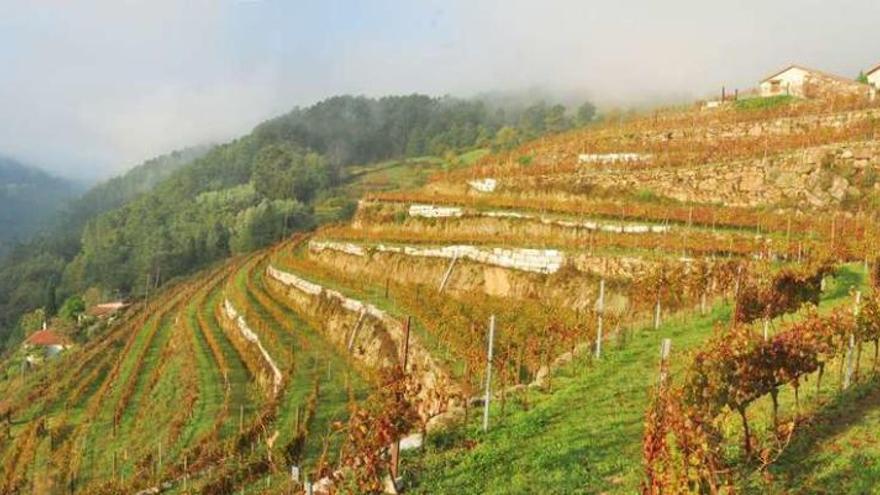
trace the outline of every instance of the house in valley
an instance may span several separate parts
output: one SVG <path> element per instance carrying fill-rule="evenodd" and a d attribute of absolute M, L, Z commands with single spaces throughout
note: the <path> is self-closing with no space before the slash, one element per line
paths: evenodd
<path fill-rule="evenodd" d="M 53 357 L 65 350 L 70 348 L 71 344 L 67 337 L 53 330 L 48 328 L 44 324 L 44 328 L 33 333 L 24 341 L 24 348 L 29 351 L 42 351 L 45 357 Z M 28 361 L 32 363 L 39 360 L 39 357 L 28 355 Z"/>
<path fill-rule="evenodd" d="M 869 88 L 865 85 L 854 80 L 822 71 L 792 64 L 761 80 L 759 87 L 761 97 L 788 95 L 804 98 L 824 98 L 840 96 L 865 96 L 869 94 Z"/>
<path fill-rule="evenodd" d="M 101 319 L 110 317 L 116 314 L 121 310 L 128 306 L 128 304 L 120 301 L 97 304 L 87 310 L 87 314 L 92 317 Z"/>

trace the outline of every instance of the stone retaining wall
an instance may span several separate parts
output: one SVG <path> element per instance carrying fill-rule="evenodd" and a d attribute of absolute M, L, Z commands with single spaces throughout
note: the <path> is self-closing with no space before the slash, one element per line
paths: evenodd
<path fill-rule="evenodd" d="M 409 209 L 409 215 L 413 217 L 438 218 L 460 217 L 463 213 L 462 208 L 454 207 L 448 207 L 428 205 L 418 204 L 412 204 Z"/>
<path fill-rule="evenodd" d="M 732 139 L 751 136 L 800 134 L 813 129 L 823 128 L 837 129 L 874 118 L 880 117 L 880 109 L 868 109 L 829 114 L 820 114 L 778 118 L 769 120 L 735 122 L 716 125 L 702 123 L 696 128 L 659 129 L 639 133 L 635 136 L 648 141 L 667 141 L 675 139 L 689 139 L 699 141 L 711 141 L 719 139 Z"/>
<path fill-rule="evenodd" d="M 486 249 L 468 245 L 456 245 L 426 248 L 407 246 L 398 246 L 379 244 L 371 247 L 374 251 L 398 253 L 416 257 L 430 257 L 452 259 L 466 259 L 480 263 L 530 272 L 545 274 L 552 274 L 559 270 L 565 262 L 565 255 L 561 251 L 551 250 L 516 248 L 494 248 Z M 330 249 L 358 256 L 366 256 L 366 251 L 363 247 L 354 244 L 312 240 L 308 243 L 310 250 L 319 252 L 325 249 Z"/>
<path fill-rule="evenodd" d="M 396 365 L 400 362 L 405 336 L 404 324 L 376 306 L 348 297 L 337 291 L 323 287 L 292 273 L 280 270 L 270 265 L 266 270 L 268 288 L 276 293 L 280 292 L 296 311 L 305 317 L 321 330 L 327 339 L 343 351 L 349 354 L 356 364 L 373 371 L 386 367 Z M 423 417 L 429 418 L 447 410 L 461 391 L 415 335 L 411 333 L 409 343 L 409 370 L 421 386 L 419 410 Z"/>
<path fill-rule="evenodd" d="M 468 183 L 471 187 L 473 189 L 479 192 L 494 192 L 497 186 L 497 180 L 493 178 L 485 178 L 483 179 L 468 181 Z"/>
<path fill-rule="evenodd" d="M 428 205 L 414 204 L 409 207 L 409 216 L 414 217 L 437 218 L 449 218 L 480 217 L 514 219 L 539 222 L 548 225 L 556 225 L 562 227 L 614 233 L 641 234 L 648 233 L 663 233 L 668 232 L 673 228 L 667 225 L 616 223 L 590 221 L 566 220 L 539 215 L 514 211 L 499 210 L 489 211 L 483 211 L 454 207 L 436 207 Z M 359 209 L 370 205 L 375 202 L 359 202 Z"/>
<path fill-rule="evenodd" d="M 626 233 L 631 234 L 654 233 L 664 233 L 671 230 L 671 226 L 661 225 L 639 224 L 622 224 L 602 223 L 594 221 L 577 221 L 556 219 L 543 216 L 517 212 L 505 211 L 489 211 L 487 212 L 481 212 L 467 213 L 466 216 L 483 216 L 493 218 L 510 218 L 537 221 L 544 224 L 572 228 L 613 233 Z"/>
<path fill-rule="evenodd" d="M 539 188 L 559 188 L 565 190 L 590 186 L 638 191 L 647 189 L 659 195 L 687 202 L 711 203 L 720 202 L 729 206 L 751 206 L 786 203 L 811 205 L 819 208 L 839 203 L 849 196 L 857 197 L 870 191 L 856 186 L 862 176 L 875 174 L 880 167 L 880 142 L 866 142 L 831 145 L 811 148 L 788 154 L 721 164 L 711 164 L 692 167 L 619 171 L 615 170 L 582 172 L 575 175 L 551 175 L 535 178 L 518 178 L 507 187 L 516 190 L 527 191 Z M 880 181 L 875 181 L 870 190 L 880 190 Z"/>
<path fill-rule="evenodd" d="M 675 127 L 662 126 L 620 132 L 608 130 L 584 136 L 584 142 L 561 143 L 556 149 L 538 151 L 534 158 L 534 163 L 545 166 L 578 163 L 578 157 L 592 146 L 598 151 L 611 146 L 622 148 L 633 148 L 672 141 L 688 141 L 696 143 L 715 142 L 753 137 L 792 135 L 800 135 L 820 129 L 836 130 L 863 123 L 868 120 L 880 118 L 880 110 L 874 108 L 833 113 L 827 113 L 786 117 L 764 120 L 747 120 L 736 122 L 715 122 L 703 120 L 695 122 L 693 126 L 683 126 L 677 123 Z"/>
<path fill-rule="evenodd" d="M 274 360 L 262 344 L 258 335 L 250 329 L 244 317 L 238 313 L 229 299 L 226 299 L 223 306 L 226 317 L 235 323 L 242 336 L 248 341 L 256 345 L 266 363 L 272 371 L 273 375 L 273 397 L 277 396 L 283 381 L 283 375 Z"/>
<path fill-rule="evenodd" d="M 650 160 L 650 155 L 637 153 L 602 153 L 598 154 L 595 153 L 591 154 L 578 154 L 578 163 L 587 164 L 593 164 L 597 163 L 601 164 L 622 163 L 630 163 L 641 162 Z"/>

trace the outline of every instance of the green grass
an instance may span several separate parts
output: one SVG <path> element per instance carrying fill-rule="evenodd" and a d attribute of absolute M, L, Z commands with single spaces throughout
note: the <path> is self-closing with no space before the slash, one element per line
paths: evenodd
<path fill-rule="evenodd" d="M 345 358 L 338 353 L 333 346 L 310 327 L 294 312 L 273 297 L 272 293 L 265 290 L 263 264 L 254 274 L 256 289 L 261 291 L 280 308 L 287 319 L 283 328 L 254 298 L 252 302 L 266 322 L 282 334 L 282 341 L 294 349 L 294 372 L 285 390 L 285 395 L 281 401 L 277 427 L 281 433 L 279 445 L 289 441 L 294 432 L 296 409 L 305 406 L 317 376 L 319 383 L 319 398 L 316 412 L 309 425 L 309 434 L 304 455 L 308 466 L 317 461 L 322 449 L 321 437 L 333 421 L 348 421 L 348 390 L 345 383 L 350 384 L 354 396 L 362 400 L 367 394 L 367 384 L 359 374 L 351 371 Z M 330 453 L 338 452 L 340 438 L 336 437 L 331 443 Z"/>
<path fill-rule="evenodd" d="M 645 409 L 648 405 L 649 389 L 656 382 L 659 348 L 662 338 L 671 338 L 673 370 L 679 370 L 688 363 L 687 351 L 697 347 L 712 335 L 714 323 L 728 321 L 731 307 L 720 303 L 707 317 L 679 316 L 671 318 L 657 331 L 643 330 L 623 346 L 607 345 L 605 355 L 598 362 L 583 358 L 556 374 L 552 381 L 552 393 L 532 390 L 521 400 L 508 400 L 506 415 L 502 417 L 497 398 L 491 411 L 490 432 L 483 434 L 474 419 L 463 429 L 440 434 L 431 440 L 425 454 L 411 454 L 406 465 L 406 477 L 413 493 L 447 494 L 574 493 L 636 493 L 642 474 L 641 444 Z M 828 287 L 821 304 L 824 309 L 849 302 L 848 287 L 864 284 L 864 274 L 851 265 L 842 270 L 837 280 Z"/>
<path fill-rule="evenodd" d="M 238 417 L 241 406 L 244 406 L 245 420 L 255 411 L 255 407 L 248 396 L 248 389 L 251 383 L 251 377 L 246 367 L 234 346 L 229 341 L 226 335 L 216 320 L 213 309 L 222 302 L 222 284 L 214 288 L 207 298 L 203 307 L 198 310 L 205 312 L 208 325 L 203 331 L 212 333 L 229 367 L 227 373 L 230 389 L 229 395 L 230 399 L 229 408 L 230 420 L 226 421 L 221 429 L 221 437 L 226 438 L 238 432 Z"/>
<path fill-rule="evenodd" d="M 481 158 L 489 154 L 490 150 L 485 148 L 480 148 L 464 153 L 459 156 L 459 161 L 466 165 L 472 165 Z"/>
<path fill-rule="evenodd" d="M 796 97 L 789 95 L 777 95 L 777 96 L 749 98 L 741 99 L 735 101 L 734 106 L 737 110 L 742 110 L 746 111 L 753 110 L 762 110 L 790 104 L 797 100 Z"/>
<path fill-rule="evenodd" d="M 469 425 L 467 436 L 474 436 L 478 443 L 472 449 L 457 447 L 450 449 L 431 447 L 426 457 L 414 463 L 418 471 L 415 493 L 591 493 L 632 493 L 637 488 L 641 473 L 641 432 L 650 386 L 656 379 L 658 349 L 663 338 L 671 338 L 675 355 L 699 343 L 711 334 L 714 322 L 727 320 L 729 308 L 720 307 L 704 318 L 677 321 L 664 326 L 658 332 L 644 332 L 622 349 L 611 349 L 597 363 L 583 359 L 553 378 L 551 393 L 532 391 L 527 398 L 529 408 L 510 400 L 506 417 L 501 417 L 497 400 L 491 415 L 493 425 L 488 434 L 477 433 L 473 424 Z"/>
<path fill-rule="evenodd" d="M 215 416 L 220 413 L 225 394 L 222 373 L 214 359 L 204 333 L 211 330 L 201 328 L 198 322 L 197 313 L 200 309 L 195 300 L 186 306 L 182 317 L 188 318 L 190 327 L 193 331 L 192 337 L 195 353 L 195 362 L 188 364 L 194 365 L 199 376 L 198 387 L 199 396 L 194 405 L 192 420 L 188 421 L 182 431 L 175 447 L 178 452 L 187 448 L 196 439 L 210 430 Z"/>
<path fill-rule="evenodd" d="M 777 493 L 880 493 L 880 438 L 876 435 L 880 427 L 880 389 L 876 376 L 872 376 L 846 393 L 828 399 L 823 409 L 792 443 L 776 465 L 769 469 L 773 482 L 768 484 L 753 483 L 756 489 Z"/>

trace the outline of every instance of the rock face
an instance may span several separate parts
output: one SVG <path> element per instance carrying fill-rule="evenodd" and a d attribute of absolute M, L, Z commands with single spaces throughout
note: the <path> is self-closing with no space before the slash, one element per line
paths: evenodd
<path fill-rule="evenodd" d="M 636 191 L 648 189 L 657 194 L 678 200 L 706 203 L 721 203 L 731 206 L 755 206 L 763 204 L 807 204 L 818 208 L 841 203 L 850 195 L 859 195 L 861 191 L 853 185 L 857 178 L 863 184 L 874 181 L 860 180 L 875 174 L 880 168 L 880 142 L 868 141 L 853 144 L 816 147 L 793 153 L 758 159 L 727 163 L 675 168 L 628 170 L 587 171 L 577 174 L 574 179 L 569 175 L 518 178 L 509 184 L 507 188 L 524 191 L 533 188 L 552 186 L 558 188 L 581 188 L 587 185 Z M 866 187 L 877 188 L 872 183 Z"/>

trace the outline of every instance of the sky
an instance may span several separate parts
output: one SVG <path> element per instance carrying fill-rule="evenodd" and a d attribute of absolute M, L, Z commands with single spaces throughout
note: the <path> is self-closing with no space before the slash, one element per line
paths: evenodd
<path fill-rule="evenodd" d="M 746 89 L 785 64 L 798 63 L 854 77 L 859 71 L 880 64 L 880 0 L 747 0 L 719 2 L 700 0 L 317 0 L 313 1 L 249 0 L 95 0 L 0 0 L 0 152 L 66 177 L 94 180 L 117 174 L 151 157 L 190 145 L 222 142 L 246 133 L 260 121 L 335 94 L 347 93 L 373 95 L 420 93 L 465 97 L 484 92 L 539 88 L 552 94 L 581 95 L 607 107 L 693 99 L 720 92 L 721 87 Z"/>

